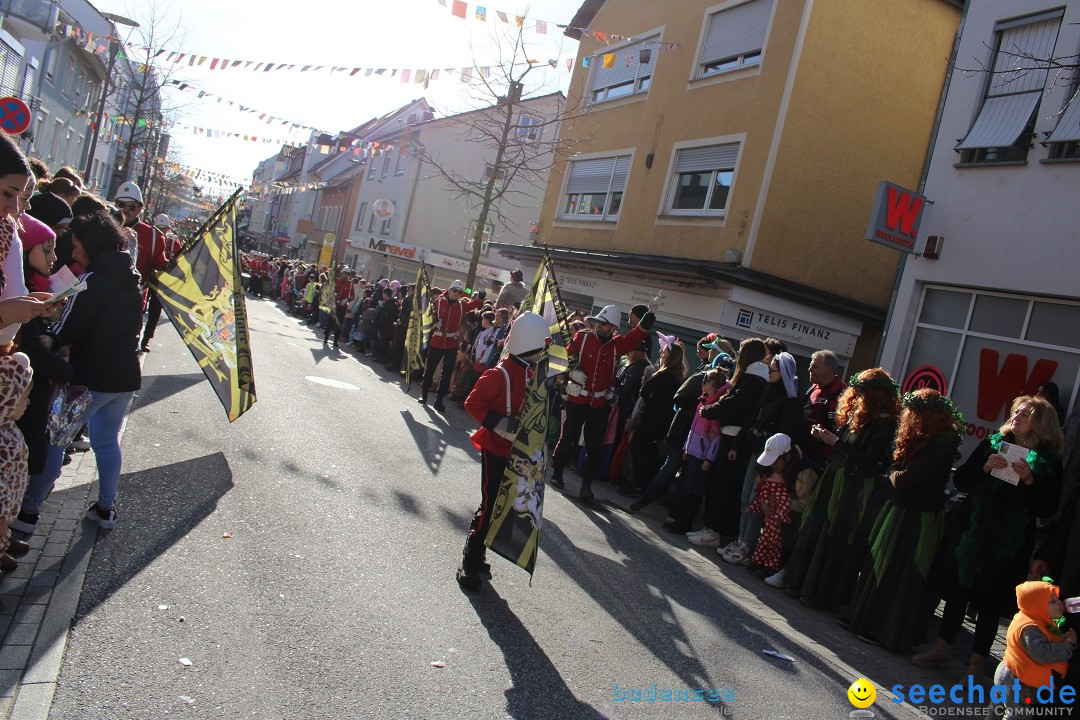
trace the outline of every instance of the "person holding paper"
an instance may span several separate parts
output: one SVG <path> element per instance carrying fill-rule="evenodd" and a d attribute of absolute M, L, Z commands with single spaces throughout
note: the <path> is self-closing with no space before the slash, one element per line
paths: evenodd
<path fill-rule="evenodd" d="M 927 651 L 913 656 L 912 663 L 920 667 L 946 667 L 951 645 L 955 641 L 969 603 L 978 611 L 969 672 L 979 682 L 999 626 L 999 619 L 1016 613 L 1015 587 L 1028 579 L 1028 565 L 1035 543 L 1036 519 L 1052 516 L 1056 512 L 1063 472 L 1061 457 L 1063 438 L 1054 407 L 1042 397 L 1022 396 L 1012 401 L 1010 418 L 995 433 L 980 443 L 953 477 L 957 489 L 968 494 L 969 520 L 952 552 L 953 567 L 947 571 L 942 595 L 946 601 L 938 641 Z M 1027 449 L 1024 458 L 1008 461 L 1009 446 Z M 1016 483 L 998 476 L 1007 468 L 1017 475 Z"/>

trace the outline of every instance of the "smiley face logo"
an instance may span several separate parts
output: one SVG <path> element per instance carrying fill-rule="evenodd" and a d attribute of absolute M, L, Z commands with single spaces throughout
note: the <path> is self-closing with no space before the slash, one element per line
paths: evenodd
<path fill-rule="evenodd" d="M 859 678 L 849 687 L 847 695 L 849 700 L 854 707 L 864 709 L 873 704 L 876 698 L 876 689 L 866 678 Z"/>

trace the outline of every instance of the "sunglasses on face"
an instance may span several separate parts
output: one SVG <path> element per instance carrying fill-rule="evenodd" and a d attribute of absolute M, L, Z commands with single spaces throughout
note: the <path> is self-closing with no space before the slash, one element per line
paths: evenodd
<path fill-rule="evenodd" d="M 132 202 L 126 203 L 122 202 L 118 202 L 117 206 L 120 210 L 125 211 L 133 212 L 138 211 L 139 207 L 138 203 Z"/>

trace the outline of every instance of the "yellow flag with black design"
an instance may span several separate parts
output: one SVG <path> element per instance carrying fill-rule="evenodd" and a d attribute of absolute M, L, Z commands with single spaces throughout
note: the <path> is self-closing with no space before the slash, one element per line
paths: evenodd
<path fill-rule="evenodd" d="M 256 400 L 248 324 L 243 288 L 241 284 L 236 239 L 236 204 L 241 191 L 237 190 L 192 239 L 187 242 L 170 262 L 149 280 L 149 285 L 158 295 L 162 307 L 216 392 L 231 423 L 248 410 Z"/>
<path fill-rule="evenodd" d="M 553 268 L 550 256 L 545 254 L 527 294 L 520 305 L 522 309 L 534 312 L 547 320 L 550 326 L 549 331 L 553 340 L 552 344 L 548 347 L 548 377 L 569 371 L 569 358 L 567 349 L 570 339 L 567 310 L 561 298 L 558 281 Z"/>
<path fill-rule="evenodd" d="M 410 389 L 414 378 L 422 377 L 425 367 L 424 355 L 434 327 L 434 316 L 429 279 L 426 270 L 426 266 L 422 263 L 418 271 L 412 298 L 412 308 L 406 336 L 406 361 L 403 371 Z"/>

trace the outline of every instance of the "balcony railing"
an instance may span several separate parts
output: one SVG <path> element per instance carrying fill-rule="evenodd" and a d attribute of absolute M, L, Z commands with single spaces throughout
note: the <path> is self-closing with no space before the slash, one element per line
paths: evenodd
<path fill-rule="evenodd" d="M 44 31 L 48 31 L 48 22 L 50 14 L 51 4 L 50 0 L 1 0 L 0 7 L 6 15 L 21 19 L 38 27 Z"/>

